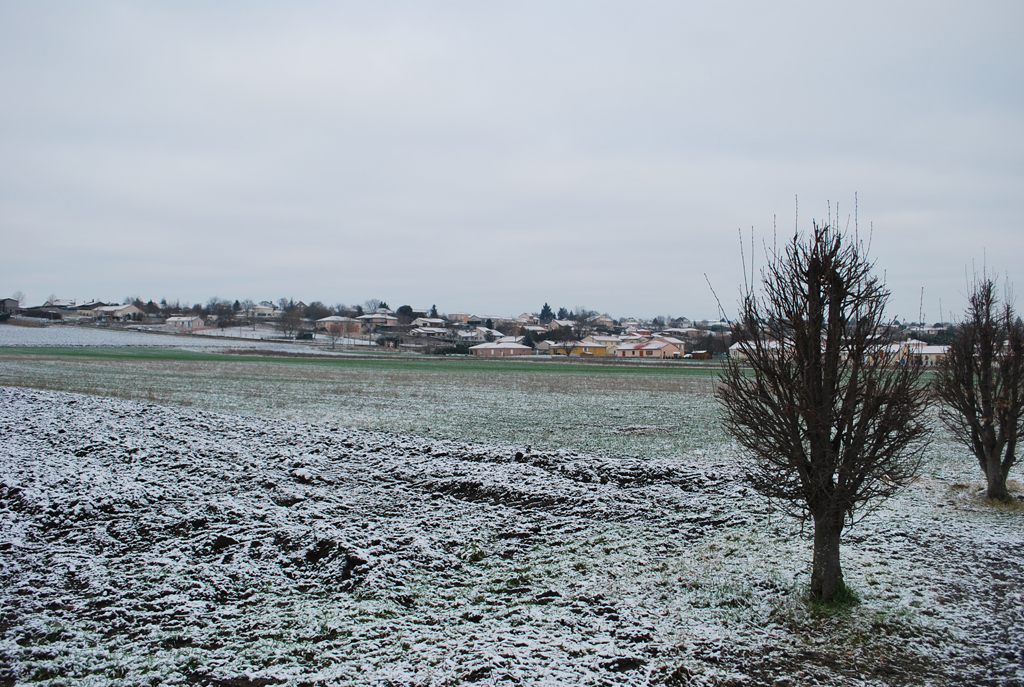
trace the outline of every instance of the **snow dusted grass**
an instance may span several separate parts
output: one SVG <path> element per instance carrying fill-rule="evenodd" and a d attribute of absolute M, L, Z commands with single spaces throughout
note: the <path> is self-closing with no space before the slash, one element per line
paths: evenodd
<path fill-rule="evenodd" d="M 246 414 L 433 436 L 637 455 L 676 455 L 693 450 L 713 450 L 728 444 L 718 429 L 712 396 L 713 372 L 703 368 L 650 368 L 575 364 L 547 361 L 410 360 L 362 359 L 266 359 L 191 351 L 134 350 L 121 348 L 0 349 L 0 384 L 71 391 Z"/>
<path fill-rule="evenodd" d="M 329 354 L 327 341 L 321 340 L 308 343 L 273 340 L 280 334 L 268 328 L 261 328 L 255 332 L 233 328 L 223 330 L 214 329 L 191 333 L 177 333 L 164 330 L 159 326 L 154 326 L 152 331 L 97 326 L 91 323 L 73 324 L 52 324 L 29 320 L 20 320 L 17 325 L 11 325 L 12 320 L 0 325 L 0 347 L 40 348 L 103 348 L 211 350 L 236 350 L 254 352 L 296 352 Z M 367 341 L 345 340 L 346 343 L 367 348 Z"/>
<path fill-rule="evenodd" d="M 0 390 L 1 658 L 10 680 L 48 684 L 259 684 L 258 679 L 294 684 L 448 685 L 453 684 L 1021 684 L 1024 680 L 1024 544 L 1022 511 L 987 504 L 973 463 L 938 434 L 921 479 L 845 533 L 843 552 L 846 580 L 862 602 L 846 609 L 824 608 L 806 600 L 809 539 L 747 492 L 730 443 L 719 433 L 707 374 L 472 362 L 238 360 L 228 356 L 69 356 L 0 353 L 0 382 L 135 398 L 142 402 L 11 388 Z"/>

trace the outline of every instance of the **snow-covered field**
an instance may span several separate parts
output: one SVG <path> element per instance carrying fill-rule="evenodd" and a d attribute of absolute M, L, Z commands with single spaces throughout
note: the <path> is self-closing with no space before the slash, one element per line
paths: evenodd
<path fill-rule="evenodd" d="M 255 328 L 243 327 L 212 328 L 195 331 L 190 335 L 208 338 L 213 337 L 233 339 L 258 340 L 278 339 L 281 335 L 279 331 L 270 326 L 263 325 Z M 338 337 L 335 341 L 335 346 L 373 346 L 377 345 L 369 338 L 345 337 Z M 315 339 L 308 341 L 298 341 L 293 343 L 312 348 L 323 348 L 331 346 L 330 336 L 320 333 Z"/>
<path fill-rule="evenodd" d="M 234 328 L 222 330 L 214 329 L 188 334 L 159 331 L 161 327 L 154 327 L 154 331 L 97 327 L 89 325 L 51 325 L 35 327 L 0 325 L 0 347 L 76 347 L 81 346 L 209 349 L 227 349 L 324 353 L 329 344 L 329 339 L 323 339 L 308 343 L 264 340 L 274 335 L 273 330 L 260 330 L 256 332 Z M 367 340 L 339 339 L 336 345 L 367 345 Z"/>
<path fill-rule="evenodd" d="M 378 684 L 382 685 L 513 684 L 1024 684 L 1024 511 L 995 509 L 979 500 L 971 466 L 937 451 L 923 478 L 847 532 L 843 553 L 847 583 L 860 593 L 862 604 L 837 615 L 808 605 L 802 597 L 810 553 L 807 538 L 749 494 L 731 450 L 694 448 L 676 457 L 620 457 L 426 438 L 137 402 L 9 387 L 0 390 L 0 681 L 51 684 Z"/>
<path fill-rule="evenodd" d="M 90 351 L 74 356 L 0 349 L 0 385 L 32 387 L 197 407 L 232 414 L 255 415 L 444 438 L 462 439 L 647 456 L 675 456 L 694 449 L 713 450 L 728 446 L 728 440 L 718 429 L 717 408 L 711 396 L 713 377 L 707 370 L 612 368 L 539 361 L 329 359 L 325 360 L 270 360 L 254 356 L 209 360 L 155 359 L 126 350 L 124 355 L 89 355 Z"/>

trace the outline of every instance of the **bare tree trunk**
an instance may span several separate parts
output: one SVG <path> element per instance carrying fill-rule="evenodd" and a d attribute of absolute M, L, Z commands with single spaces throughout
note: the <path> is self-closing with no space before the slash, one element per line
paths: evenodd
<path fill-rule="evenodd" d="M 811 592 L 813 597 L 826 601 L 832 599 L 843 580 L 840 559 L 840 547 L 843 524 L 842 515 L 838 518 L 831 516 L 820 517 L 814 516 L 813 558 L 811 580 Z"/>
<path fill-rule="evenodd" d="M 987 498 L 1005 502 L 1012 501 L 1006 486 L 1006 475 L 1003 469 L 1000 453 L 993 452 L 988 458 L 985 470 L 987 485 Z"/>

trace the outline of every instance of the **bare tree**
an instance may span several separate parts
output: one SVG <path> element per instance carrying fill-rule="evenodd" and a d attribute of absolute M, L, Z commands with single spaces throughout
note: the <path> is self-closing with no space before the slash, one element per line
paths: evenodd
<path fill-rule="evenodd" d="M 277 327 L 282 333 L 285 338 L 292 338 L 301 327 L 303 323 L 303 319 L 302 314 L 297 304 L 292 299 L 280 299 L 281 309 L 277 322 Z"/>
<path fill-rule="evenodd" d="M 341 323 L 333 322 L 326 327 L 326 332 L 331 342 L 331 349 L 334 350 L 335 348 L 336 341 L 344 335 L 344 328 Z"/>
<path fill-rule="evenodd" d="M 303 316 L 312 322 L 328 316 L 332 314 L 331 310 L 320 301 L 315 301 L 306 306 Z"/>
<path fill-rule="evenodd" d="M 546 339 L 558 345 L 551 348 L 552 355 L 557 355 L 557 351 L 561 349 L 567 357 L 570 355 L 573 349 L 572 343 L 578 341 L 577 334 L 572 327 L 557 327 L 546 334 Z"/>
<path fill-rule="evenodd" d="M 889 292 L 874 274 L 864 246 L 853 237 L 826 224 L 814 223 L 813 234 L 806 239 L 797 233 L 783 250 L 772 249 L 761 275 L 761 294 L 752 283 L 744 289 L 734 334 L 746 363 L 733 358 L 726 363 L 716 394 L 723 407 L 724 424 L 756 466 L 747 479 L 759 493 L 781 502 L 790 515 L 813 518 L 814 531 L 811 594 L 818 599 L 831 600 L 844 588 L 840 559 L 841 535 L 848 518 L 869 501 L 890 496 L 907 484 L 917 473 L 926 428 L 919 418 L 927 403 L 917 367 L 895 365 L 896 355 L 884 318 Z"/>
<path fill-rule="evenodd" d="M 984 274 L 980 280 L 976 277 L 969 297 L 965 319 L 956 325 L 946 356 L 941 361 L 933 387 L 942 404 L 940 416 L 944 423 L 974 454 L 987 480 L 987 497 L 1005 502 L 1011 499 L 1006 483 L 1008 473 L 1016 461 L 1016 443 L 1024 428 L 1024 325 L 1015 311 L 1010 292 L 1002 300 L 998 297 L 996 280 Z"/>
<path fill-rule="evenodd" d="M 600 314 L 597 312 L 578 305 L 573 313 L 571 319 L 575 321 L 572 327 L 574 336 L 576 340 L 580 340 L 592 334 L 595 330 L 595 326 L 594 319 Z"/>
<path fill-rule="evenodd" d="M 255 317 L 254 315 L 256 303 L 250 299 L 246 299 L 240 302 L 241 310 L 247 323 L 255 330 Z"/>

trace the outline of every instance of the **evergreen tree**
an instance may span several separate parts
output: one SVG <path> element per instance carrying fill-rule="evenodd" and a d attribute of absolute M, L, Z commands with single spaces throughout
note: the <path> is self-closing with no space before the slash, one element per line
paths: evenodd
<path fill-rule="evenodd" d="M 403 325 L 411 323 L 414 318 L 413 309 L 408 305 L 402 305 L 397 309 L 396 314 L 399 320 L 399 324 L 403 324 Z"/>
<path fill-rule="evenodd" d="M 553 318 L 554 320 L 554 315 L 552 310 L 548 303 L 545 303 L 539 315 L 539 319 L 541 323 L 545 324 L 549 323 Z"/>

